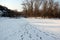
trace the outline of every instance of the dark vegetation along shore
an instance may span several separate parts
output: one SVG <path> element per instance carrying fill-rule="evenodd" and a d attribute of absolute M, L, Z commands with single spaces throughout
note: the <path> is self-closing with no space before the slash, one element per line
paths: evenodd
<path fill-rule="evenodd" d="M 37 17 L 50 18 L 60 18 L 60 3 L 58 2 L 53 1 L 55 0 L 47 0 L 49 1 L 45 0 L 29 0 L 31 1 L 27 0 L 24 0 L 23 4 L 22 2 L 23 10 L 24 11 L 19 12 L 15 10 L 8 9 L 7 7 L 0 5 L 0 16 L 3 17 Z"/>

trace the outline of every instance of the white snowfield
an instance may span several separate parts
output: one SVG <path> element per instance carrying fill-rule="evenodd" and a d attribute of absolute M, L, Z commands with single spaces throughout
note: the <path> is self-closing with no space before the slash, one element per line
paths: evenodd
<path fill-rule="evenodd" d="M 37 19 L 31 18 L 33 19 L 29 18 L 21 18 L 17 19 L 11 18 L 0 18 L 0 40 L 60 40 L 60 19 Z"/>

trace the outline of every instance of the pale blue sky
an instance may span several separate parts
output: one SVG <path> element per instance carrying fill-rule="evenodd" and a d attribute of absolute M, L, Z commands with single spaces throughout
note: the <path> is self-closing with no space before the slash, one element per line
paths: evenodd
<path fill-rule="evenodd" d="M 22 0 L 0 0 L 0 5 L 2 5 L 8 7 L 9 9 L 18 10 L 22 10 L 22 6 L 21 3 L 22 5 Z"/>
<path fill-rule="evenodd" d="M 0 0 L 0 5 L 2 5 L 8 7 L 10 9 L 16 10 L 20 10 L 21 12 L 22 8 L 22 5 L 20 4 L 24 1 L 22 0 Z M 60 2 L 60 0 L 55 0 L 58 1 Z"/>

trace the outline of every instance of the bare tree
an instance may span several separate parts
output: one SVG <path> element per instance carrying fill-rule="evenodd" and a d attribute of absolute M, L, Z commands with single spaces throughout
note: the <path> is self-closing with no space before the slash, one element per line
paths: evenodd
<path fill-rule="evenodd" d="M 31 16 L 33 12 L 33 6 L 34 0 L 24 0 L 23 5 L 24 12 L 27 13 L 28 16 Z"/>
<path fill-rule="evenodd" d="M 39 13 L 40 10 L 38 9 L 41 7 L 42 1 L 43 0 L 35 0 L 34 7 L 34 12 L 35 16 L 39 16 L 40 11 Z"/>
<path fill-rule="evenodd" d="M 23 5 L 23 11 L 25 14 L 24 15 L 32 17 L 33 16 L 37 17 L 37 16 L 50 17 L 57 17 L 58 14 L 59 16 L 59 11 L 60 11 L 59 7 L 59 3 L 58 2 L 54 2 L 54 0 L 24 0 Z M 40 10 L 40 8 L 42 5 L 42 10 Z"/>
<path fill-rule="evenodd" d="M 54 17 L 57 17 L 59 14 L 59 3 L 57 2 L 54 3 L 53 13 Z"/>
<path fill-rule="evenodd" d="M 48 6 L 48 1 L 46 0 L 44 0 L 43 5 L 43 10 L 42 15 L 43 17 L 49 15 L 47 14 Z"/>
<path fill-rule="evenodd" d="M 42 2 L 42 0 L 24 0 L 23 5 L 24 11 L 27 12 L 28 16 L 32 16 L 39 11 L 39 8 Z"/>

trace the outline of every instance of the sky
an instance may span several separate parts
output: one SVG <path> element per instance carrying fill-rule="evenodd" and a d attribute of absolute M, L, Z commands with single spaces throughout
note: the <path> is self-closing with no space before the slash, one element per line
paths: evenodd
<path fill-rule="evenodd" d="M 21 11 L 22 10 L 22 6 L 21 3 L 22 5 L 22 0 L 0 0 L 0 5 L 2 5 L 8 7 L 9 9 Z"/>
<path fill-rule="evenodd" d="M 0 0 L 0 5 L 2 5 L 8 7 L 9 9 L 21 11 L 23 10 L 22 7 L 22 5 L 21 5 L 23 1 L 24 0 Z M 59 2 L 60 2 L 60 0 L 54 0 Z"/>

